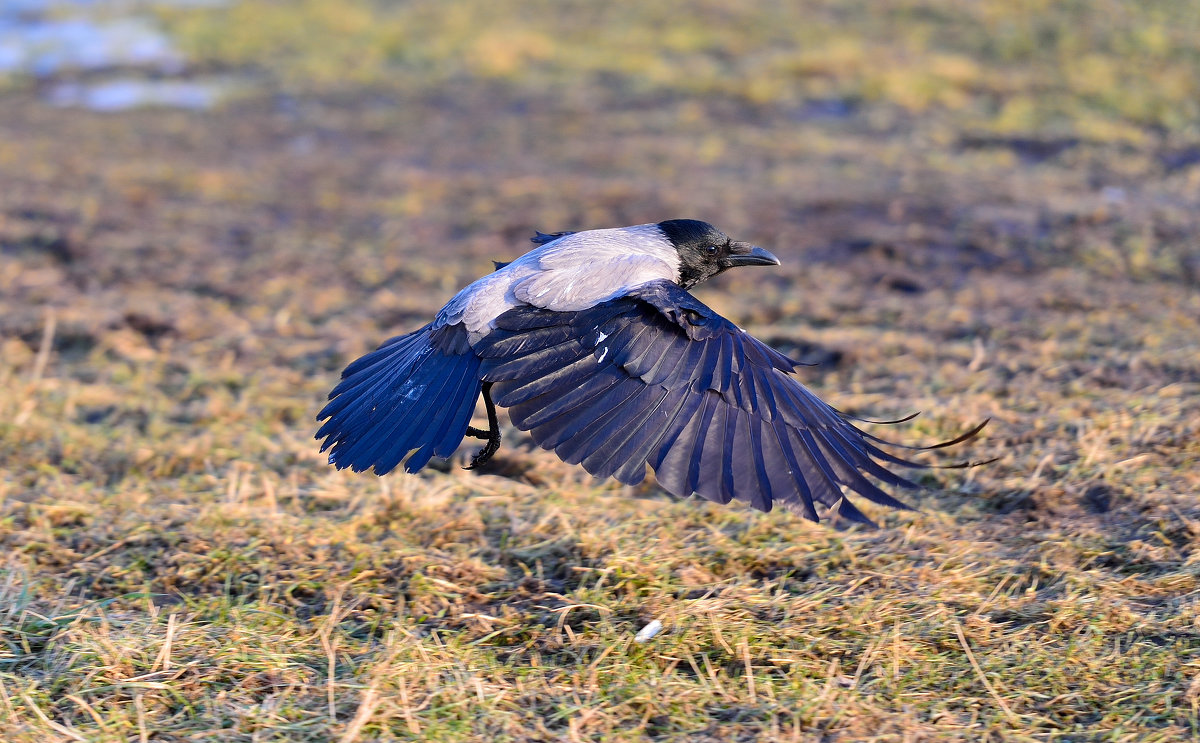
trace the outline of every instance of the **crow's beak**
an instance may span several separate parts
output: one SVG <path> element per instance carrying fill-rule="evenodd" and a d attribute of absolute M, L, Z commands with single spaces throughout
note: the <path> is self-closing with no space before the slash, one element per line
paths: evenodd
<path fill-rule="evenodd" d="M 780 265 L 779 259 L 768 251 L 760 247 L 743 244 L 735 244 L 735 252 L 731 253 L 726 260 L 730 267 L 758 265 Z"/>

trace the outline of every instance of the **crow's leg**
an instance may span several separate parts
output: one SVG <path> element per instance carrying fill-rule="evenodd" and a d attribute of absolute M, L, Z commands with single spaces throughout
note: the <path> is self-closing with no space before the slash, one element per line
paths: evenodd
<path fill-rule="evenodd" d="M 485 430 L 468 426 L 466 434 L 473 437 L 486 440 L 485 446 L 474 455 L 470 463 L 465 469 L 475 469 L 487 463 L 498 450 L 501 444 L 501 435 L 499 429 L 496 409 L 490 395 L 491 382 L 487 382 L 482 387 L 482 395 L 485 403 L 489 425 L 489 429 Z"/>

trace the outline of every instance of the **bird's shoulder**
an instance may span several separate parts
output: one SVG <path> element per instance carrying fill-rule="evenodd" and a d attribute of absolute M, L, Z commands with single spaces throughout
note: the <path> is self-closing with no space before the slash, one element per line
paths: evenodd
<path fill-rule="evenodd" d="M 754 351 L 754 355 L 769 365 L 787 373 L 804 364 L 787 356 L 755 338 L 740 327 L 715 311 L 685 289 L 672 282 L 661 281 L 649 283 L 630 292 L 630 297 L 652 308 L 661 316 L 669 321 L 691 340 L 703 342 L 718 339 L 722 336 L 731 336 Z"/>
<path fill-rule="evenodd" d="M 634 288 L 627 295 L 627 299 L 649 308 L 675 326 L 692 340 L 703 340 L 721 333 L 744 333 L 739 327 L 716 312 L 679 285 L 669 281 L 655 281 Z"/>
<path fill-rule="evenodd" d="M 563 332 L 579 337 L 586 346 L 597 344 L 615 332 L 634 341 L 634 347 L 649 343 L 690 343 L 721 346 L 738 357 L 738 363 L 771 368 L 790 374 L 801 364 L 753 337 L 674 282 L 657 280 L 631 287 L 622 295 L 577 312 L 559 313 L 532 306 L 523 306 L 512 309 L 497 318 L 494 343 L 539 329 L 558 328 Z"/>

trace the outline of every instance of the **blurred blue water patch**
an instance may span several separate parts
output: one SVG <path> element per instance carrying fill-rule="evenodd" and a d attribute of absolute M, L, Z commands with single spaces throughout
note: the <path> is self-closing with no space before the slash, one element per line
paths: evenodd
<path fill-rule="evenodd" d="M 201 110 L 211 108 L 223 98 L 234 86 L 230 81 L 211 79 L 187 80 L 156 80 L 128 77 L 87 84 L 73 83 L 62 83 L 51 89 L 46 99 L 54 105 L 83 107 L 98 111 L 114 111 L 153 106 Z"/>
<path fill-rule="evenodd" d="M 0 76 L 29 77 L 44 81 L 84 76 L 84 80 L 69 79 L 48 86 L 47 100 L 56 105 L 84 107 L 100 111 L 116 111 L 146 106 L 163 106 L 198 110 L 213 107 L 235 86 L 227 79 L 181 78 L 188 72 L 186 58 L 152 19 L 138 14 L 156 6 L 218 4 L 224 0 L 154 0 L 140 3 L 118 0 L 0 0 Z M 150 75 L 154 79 L 137 77 L 138 72 Z"/>
<path fill-rule="evenodd" d="M 0 71 L 28 73 L 38 77 L 47 77 L 66 70 L 91 70 L 122 66 L 153 68 L 166 72 L 181 72 L 183 67 L 183 58 L 172 46 L 169 39 L 144 19 L 134 18 L 100 21 L 78 18 L 59 20 L 30 20 L 20 17 L 13 19 L 0 16 Z"/>

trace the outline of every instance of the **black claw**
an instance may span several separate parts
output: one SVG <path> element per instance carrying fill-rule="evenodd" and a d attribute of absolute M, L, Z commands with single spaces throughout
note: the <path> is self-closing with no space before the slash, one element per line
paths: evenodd
<path fill-rule="evenodd" d="M 482 392 L 488 416 L 489 426 L 488 430 L 471 427 L 467 428 L 467 435 L 477 438 L 487 440 L 485 446 L 474 455 L 470 463 L 464 469 L 470 470 L 478 468 L 487 463 L 500 448 L 502 439 L 500 434 L 495 406 L 490 396 L 491 383 L 485 383 L 482 388 Z"/>
<path fill-rule="evenodd" d="M 493 439 L 489 439 L 486 445 L 474 455 L 469 465 L 463 468 L 469 470 L 476 469 L 488 462 L 500 447 L 501 441 L 498 435 Z"/>

